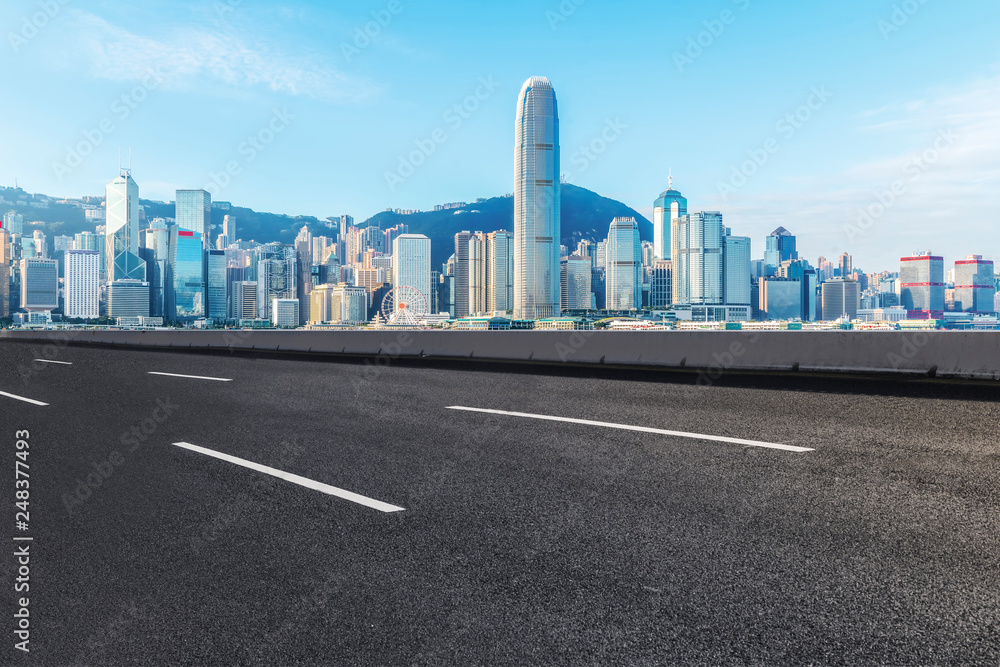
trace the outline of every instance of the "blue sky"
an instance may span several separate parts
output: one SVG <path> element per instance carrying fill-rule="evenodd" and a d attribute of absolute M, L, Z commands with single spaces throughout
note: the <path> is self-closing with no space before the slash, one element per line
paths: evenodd
<path fill-rule="evenodd" d="M 434 205 L 512 191 L 514 112 L 519 86 L 532 74 L 550 77 L 559 98 L 564 172 L 569 181 L 623 201 L 648 215 L 671 170 L 693 210 L 722 210 L 735 233 L 753 237 L 755 256 L 763 256 L 763 237 L 780 224 L 798 235 L 800 252 L 812 261 L 847 251 L 866 270 L 894 269 L 900 255 L 927 248 L 952 260 L 974 252 L 1000 261 L 1000 72 L 1000 4 L 994 1 L 849 0 L 821 3 L 727 0 L 623 3 L 600 0 L 492 3 L 389 0 L 343 2 L 165 1 L 9 0 L 0 9 L 0 62 L 6 97 L 0 120 L 0 185 L 18 182 L 29 191 L 68 196 L 99 194 L 116 172 L 119 145 L 133 150 L 133 171 L 143 197 L 170 200 L 176 188 L 211 187 L 217 198 L 261 210 L 324 217 L 348 212 L 360 220 L 388 207 L 428 209 Z"/>

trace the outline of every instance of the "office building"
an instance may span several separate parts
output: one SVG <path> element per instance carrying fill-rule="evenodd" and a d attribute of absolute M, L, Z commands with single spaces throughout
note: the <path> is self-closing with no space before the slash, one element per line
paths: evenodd
<path fill-rule="evenodd" d="M 654 236 L 653 247 L 654 259 L 667 260 L 672 259 L 672 248 L 671 235 L 673 227 L 677 219 L 688 214 L 687 201 L 680 193 L 672 188 L 672 173 L 668 180 L 668 188 L 654 203 Z"/>
<path fill-rule="evenodd" d="M 561 205 L 559 128 L 557 100 L 550 81 L 542 77 L 531 77 L 523 86 L 518 99 L 516 122 L 516 155 L 514 201 L 514 320 L 536 320 L 558 316 L 560 308 L 559 248 L 561 235 Z"/>
<path fill-rule="evenodd" d="M 723 251 L 723 295 L 724 303 L 728 305 L 751 306 L 751 239 L 747 237 L 731 236 L 727 230 L 727 234 L 724 238 Z"/>
<path fill-rule="evenodd" d="M 760 319 L 767 321 L 783 320 L 782 321 L 802 319 L 803 307 L 803 296 L 802 281 L 795 279 L 771 277 L 762 279 L 759 284 L 759 303 Z"/>
<path fill-rule="evenodd" d="M 723 265 L 724 228 L 722 222 L 722 214 L 718 212 L 698 212 L 680 217 L 673 223 L 671 234 L 672 279 L 673 303 L 679 305 L 720 305 L 724 304 Z"/>
<path fill-rule="evenodd" d="M 257 319 L 259 314 L 257 302 L 258 290 L 256 281 L 235 281 L 231 283 L 231 309 L 229 315 L 232 319 Z"/>
<path fill-rule="evenodd" d="M 578 255 L 572 255 L 561 259 L 561 310 L 566 311 L 589 310 L 592 305 L 591 281 L 592 277 L 592 264 L 589 258 Z"/>
<path fill-rule="evenodd" d="M 487 235 L 487 306 L 486 311 L 491 313 L 510 311 L 513 307 L 514 249 L 514 239 L 512 233 L 504 230 L 500 230 Z"/>
<path fill-rule="evenodd" d="M 107 280 L 111 282 L 122 279 L 145 281 L 146 275 L 145 262 L 138 256 L 139 244 L 139 191 L 138 186 L 131 176 L 130 170 L 122 169 L 118 178 L 107 185 L 106 192 L 106 210 L 105 243 Z"/>
<path fill-rule="evenodd" d="M 427 312 L 431 312 L 431 241 L 427 236 L 414 234 L 401 234 L 394 239 L 392 262 L 393 277 L 392 282 L 394 288 L 405 286 L 416 288 L 423 297 Z"/>
<path fill-rule="evenodd" d="M 607 239 L 606 288 L 606 308 L 610 310 L 635 310 L 642 307 L 642 262 L 640 237 L 637 221 L 633 218 L 615 218 L 610 225 Z"/>
<path fill-rule="evenodd" d="M 900 275 L 901 305 L 916 317 L 938 317 L 945 309 L 944 257 L 935 256 L 928 252 L 915 254 L 914 256 L 901 258 Z"/>
<path fill-rule="evenodd" d="M 149 282 L 127 279 L 113 281 L 108 284 L 108 314 L 112 319 L 123 318 L 149 317 Z"/>
<path fill-rule="evenodd" d="M 469 303 L 468 309 L 470 315 L 484 315 L 487 311 L 487 295 L 488 291 L 487 268 L 487 239 L 484 233 L 475 233 L 469 238 L 468 261 Z"/>
<path fill-rule="evenodd" d="M 779 227 L 767 237 L 764 262 L 765 266 L 765 276 L 774 276 L 783 262 L 798 259 L 798 253 L 796 247 L 796 237 L 783 227 Z"/>
<path fill-rule="evenodd" d="M 19 235 L 23 234 L 23 226 L 24 220 L 23 216 L 12 210 L 4 214 L 2 222 L 2 228 L 6 230 L 11 235 Z"/>
<path fill-rule="evenodd" d="M 212 207 L 211 194 L 204 190 L 176 190 L 175 223 L 179 228 L 197 233 L 203 244 L 203 248 L 208 249 L 211 230 L 211 215 Z"/>
<path fill-rule="evenodd" d="M 668 260 L 655 260 L 651 269 L 650 286 L 650 308 L 654 310 L 660 310 L 668 308 L 672 303 L 672 262 Z"/>
<path fill-rule="evenodd" d="M 228 315 L 227 265 L 225 250 L 207 250 L 206 255 L 206 285 L 207 307 L 206 317 L 213 320 L 220 321 L 226 320 Z"/>
<path fill-rule="evenodd" d="M 342 283 L 335 285 L 331 284 L 316 286 L 311 295 L 311 315 L 310 322 L 316 324 L 324 323 L 343 324 L 362 324 L 367 321 L 368 309 L 368 295 L 362 288 L 350 286 Z"/>
<path fill-rule="evenodd" d="M 100 264 L 98 250 L 70 250 L 65 253 L 64 312 L 65 317 L 72 319 L 97 319 L 100 315 L 99 311 L 100 289 L 99 270 Z"/>
<path fill-rule="evenodd" d="M 12 264 L 10 235 L 5 228 L 0 228 L 0 319 L 5 319 L 9 317 L 11 312 L 10 305 L 10 298 L 11 270 Z"/>
<path fill-rule="evenodd" d="M 456 317 L 461 318 L 467 317 L 470 313 L 469 306 L 469 242 L 473 236 L 469 231 L 463 231 L 455 235 L 455 259 L 454 266 L 455 288 L 454 294 Z"/>
<path fill-rule="evenodd" d="M 853 260 L 851 255 L 845 252 L 841 256 L 839 260 L 839 276 L 846 279 L 852 277 L 854 272 L 853 265 Z"/>
<path fill-rule="evenodd" d="M 29 311 L 46 311 L 54 310 L 59 307 L 58 286 L 58 261 L 35 257 L 20 260 L 20 308 Z"/>
<path fill-rule="evenodd" d="M 142 236 L 144 251 L 142 257 L 146 264 L 146 281 L 150 286 L 150 316 L 173 320 L 173 316 L 169 312 L 168 305 L 172 296 L 172 285 L 169 279 L 171 258 L 170 254 L 171 232 L 164 219 L 156 219 L 151 222 L 150 228 L 144 231 Z"/>
<path fill-rule="evenodd" d="M 819 283 L 816 270 L 812 268 L 806 260 L 787 260 L 781 263 L 777 277 L 799 280 L 802 290 L 802 312 L 799 318 L 804 321 L 812 322 L 818 320 L 817 303 L 816 295 Z"/>
<path fill-rule="evenodd" d="M 168 294 L 169 298 L 165 320 L 181 323 L 189 323 L 205 317 L 206 299 L 203 239 L 200 233 L 174 226 L 170 228 L 169 260 L 170 283 Z"/>
<path fill-rule="evenodd" d="M 271 321 L 274 326 L 280 328 L 297 328 L 300 323 L 299 299 L 295 298 L 283 299 L 276 298 L 272 300 L 271 315 Z"/>
<path fill-rule="evenodd" d="M 269 259 L 258 262 L 256 279 L 257 277 L 259 318 L 273 320 L 271 310 L 274 299 L 296 299 L 296 263 L 293 250 L 291 258 L 287 256 L 283 259 Z"/>
<path fill-rule="evenodd" d="M 994 265 L 992 261 L 984 260 L 981 255 L 969 255 L 963 260 L 957 261 L 955 265 L 954 282 L 955 298 L 955 310 L 978 314 L 994 313 L 994 298 L 996 291 L 995 282 Z"/>
<path fill-rule="evenodd" d="M 234 243 L 240 239 L 237 235 L 236 220 L 236 215 L 228 214 L 224 216 L 221 235 L 227 239 L 229 243 Z M 218 248 L 222 250 L 226 248 Z"/>
<path fill-rule="evenodd" d="M 831 321 L 842 319 L 852 320 L 856 319 L 860 308 L 861 291 L 858 282 L 852 279 L 835 278 L 822 284 L 822 316 L 824 320 Z"/>

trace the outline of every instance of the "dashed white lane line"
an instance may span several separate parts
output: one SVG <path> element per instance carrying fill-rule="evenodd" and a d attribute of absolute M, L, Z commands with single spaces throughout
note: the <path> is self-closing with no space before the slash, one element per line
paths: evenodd
<path fill-rule="evenodd" d="M 500 415 L 577 424 L 633 431 L 685 438 L 780 450 L 797 453 L 803 453 L 816 451 L 813 449 L 780 444 L 701 434 L 674 431 L 644 427 L 570 418 L 515 412 L 457 406 L 451 406 L 446 409 Z"/>
<path fill-rule="evenodd" d="M 232 379 L 198 376 L 167 373 L 159 372 L 149 372 L 148 374 L 160 376 L 172 377 L 190 379 L 206 380 L 210 381 L 227 382 L 232 382 Z"/>
<path fill-rule="evenodd" d="M 46 359 L 34 359 L 35 362 L 55 364 L 64 365 L 74 365 L 70 362 L 65 362 Z"/>
<path fill-rule="evenodd" d="M 386 513 L 404 511 L 404 508 L 373 499 L 348 491 L 243 459 L 183 442 L 172 443 L 178 447 L 225 461 L 297 484 L 301 486 L 346 500 Z"/>
<path fill-rule="evenodd" d="M 4 396 L 9 398 L 28 403 L 38 406 L 48 406 L 49 404 L 31 399 L 8 393 L 0 391 L 0 396 Z"/>

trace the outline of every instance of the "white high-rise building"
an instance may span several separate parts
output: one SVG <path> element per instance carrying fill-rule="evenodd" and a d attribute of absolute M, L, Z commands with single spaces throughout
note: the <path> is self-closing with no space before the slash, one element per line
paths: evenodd
<path fill-rule="evenodd" d="M 259 314 L 257 303 L 258 294 L 256 281 L 234 281 L 231 285 L 231 307 L 230 316 L 234 319 L 257 319 Z"/>
<path fill-rule="evenodd" d="M 725 305 L 736 305 L 751 306 L 751 239 L 747 237 L 742 237 L 727 235 L 724 239 L 724 292 L 723 296 Z"/>
<path fill-rule="evenodd" d="M 587 310 L 591 308 L 592 286 L 592 262 L 587 256 L 573 255 L 561 259 L 561 302 L 562 310 L 567 311 Z"/>
<path fill-rule="evenodd" d="M 723 264 L 724 229 L 722 222 L 722 214 L 718 212 L 699 212 L 679 217 L 673 223 L 671 232 L 672 280 L 673 303 L 680 305 L 724 305 Z"/>
<path fill-rule="evenodd" d="M 514 319 L 535 320 L 557 316 L 560 311 L 560 259 L 561 209 L 559 127 L 557 101 L 551 82 L 545 77 L 531 77 L 523 86 L 518 99 L 516 122 L 516 149 L 514 211 Z"/>
<path fill-rule="evenodd" d="M 672 246 L 671 237 L 673 225 L 678 218 L 687 215 L 687 201 L 680 193 L 672 188 L 672 173 L 668 180 L 668 188 L 654 203 L 654 237 L 653 248 L 654 258 L 667 260 L 671 259 Z"/>
<path fill-rule="evenodd" d="M 392 269 L 392 283 L 395 288 L 407 286 L 417 289 L 423 296 L 429 312 L 431 312 L 431 241 L 426 235 L 410 234 L 404 234 L 395 238 L 393 242 Z"/>
<path fill-rule="evenodd" d="M 106 223 L 105 227 L 106 241 L 105 245 L 107 274 L 108 282 L 125 279 L 145 280 L 146 274 L 145 262 L 138 256 L 139 244 L 139 190 L 128 169 L 122 169 L 119 177 L 106 186 Z"/>
<path fill-rule="evenodd" d="M 606 284 L 606 307 L 610 310 L 630 310 L 642 308 L 642 250 L 638 225 L 635 218 L 614 218 L 609 228 L 607 243 Z"/>
<path fill-rule="evenodd" d="M 99 270 L 100 266 L 99 253 L 95 250 L 70 250 L 65 253 L 64 313 L 67 318 L 94 319 L 100 317 L 99 308 L 100 291 Z"/>
<path fill-rule="evenodd" d="M 12 210 L 4 214 L 2 227 L 11 235 L 18 234 L 23 234 L 23 224 L 24 220 L 22 215 L 13 210 Z"/>
<path fill-rule="evenodd" d="M 488 286 L 487 295 L 487 312 L 499 312 L 508 311 L 513 308 L 514 248 L 513 234 L 504 230 L 488 234 L 486 247 L 487 257 L 487 265 L 486 269 Z"/>

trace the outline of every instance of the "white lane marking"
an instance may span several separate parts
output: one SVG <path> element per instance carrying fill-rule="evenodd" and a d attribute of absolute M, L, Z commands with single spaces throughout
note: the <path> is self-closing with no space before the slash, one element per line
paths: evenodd
<path fill-rule="evenodd" d="M 0 391 L 0 395 L 39 406 L 48 406 L 49 404 L 31 399 Z"/>
<path fill-rule="evenodd" d="M 66 362 L 44 359 L 35 359 L 34 361 L 36 362 L 56 364 L 65 365 L 74 365 L 70 362 Z"/>
<path fill-rule="evenodd" d="M 183 442 L 178 442 L 173 445 L 225 461 L 263 473 L 318 491 L 344 499 L 385 513 L 404 511 L 404 508 L 386 503 L 293 474 L 236 457 Z"/>
<path fill-rule="evenodd" d="M 210 377 L 175 374 L 158 372 L 150 372 L 147 374 L 162 376 L 181 378 L 226 382 L 234 381 L 231 379 L 218 378 Z"/>
<path fill-rule="evenodd" d="M 781 450 L 798 453 L 803 453 L 815 451 L 814 449 L 771 443 L 718 436 L 672 431 L 653 428 L 618 424 L 587 420 L 540 415 L 535 414 L 455 406 L 451 406 L 446 409 L 519 417 L 542 420 L 572 423 L 586 425 L 634 431 L 686 438 Z"/>

